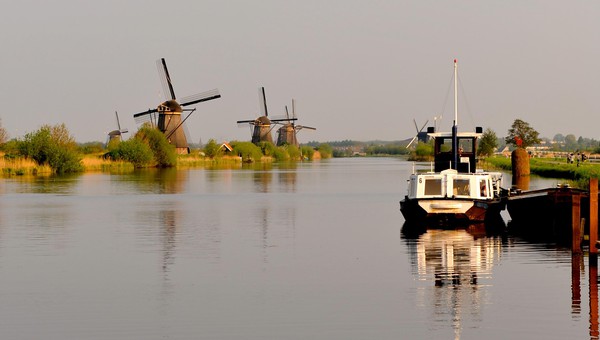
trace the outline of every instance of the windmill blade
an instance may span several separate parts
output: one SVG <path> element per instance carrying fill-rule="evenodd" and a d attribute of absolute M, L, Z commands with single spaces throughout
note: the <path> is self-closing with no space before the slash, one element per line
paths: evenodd
<path fill-rule="evenodd" d="M 237 124 L 249 123 L 253 123 L 256 119 L 251 119 L 253 120 L 243 120 L 237 121 Z"/>
<path fill-rule="evenodd" d="M 259 99 L 261 114 L 268 117 L 268 111 L 267 107 L 266 96 L 264 87 L 260 87 L 262 88 L 259 88 Z"/>
<path fill-rule="evenodd" d="M 145 115 L 150 115 L 152 113 L 158 112 L 158 110 L 156 109 L 149 109 L 146 111 L 135 114 L 134 115 L 133 117 L 136 118 L 141 117 Z"/>
<path fill-rule="evenodd" d="M 289 114 L 287 105 L 285 106 L 286 116 L 289 121 L 290 117 L 289 119 Z"/>
<path fill-rule="evenodd" d="M 136 124 L 140 124 L 148 122 L 153 122 L 155 114 L 159 111 L 156 109 L 150 109 L 147 111 L 135 114 L 134 115 L 134 119 L 136 123 Z"/>
<path fill-rule="evenodd" d="M 415 119 L 413 119 L 413 121 L 415 128 L 418 134 L 419 131 L 418 126 Z"/>
<path fill-rule="evenodd" d="M 274 122 L 281 122 L 294 121 L 298 119 L 296 118 L 288 118 L 290 119 L 284 118 L 286 119 L 272 119 L 269 121 Z"/>
<path fill-rule="evenodd" d="M 219 90 L 218 89 L 215 89 L 201 93 L 185 97 L 181 99 L 181 101 L 180 105 L 182 106 L 186 106 L 191 105 L 202 102 L 220 98 Z"/>
<path fill-rule="evenodd" d="M 121 130 L 119 119 L 117 111 L 115 111 L 116 118 L 118 130 Z"/>
<path fill-rule="evenodd" d="M 297 125 L 295 126 L 297 130 L 303 129 L 316 130 L 316 128 L 307 126 Z"/>
<path fill-rule="evenodd" d="M 418 130 L 419 133 L 422 132 L 425 127 L 428 123 L 428 120 L 426 120 L 426 121 L 421 128 L 421 129 Z"/>
<path fill-rule="evenodd" d="M 409 148 L 412 144 L 417 138 L 417 136 L 413 137 L 412 139 L 406 147 L 407 148 Z"/>
<path fill-rule="evenodd" d="M 162 87 L 163 87 L 163 92 L 166 100 L 176 100 L 176 97 L 174 91 L 169 73 L 167 67 L 165 59 L 161 58 L 160 60 L 157 60 L 157 66 Z"/>

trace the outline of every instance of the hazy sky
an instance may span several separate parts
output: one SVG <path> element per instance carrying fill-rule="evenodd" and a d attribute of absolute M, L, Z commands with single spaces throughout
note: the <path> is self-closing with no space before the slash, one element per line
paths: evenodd
<path fill-rule="evenodd" d="M 19 137 L 46 124 L 65 123 L 78 141 L 105 141 L 107 132 L 116 128 L 114 110 L 119 112 L 122 126 L 137 130 L 132 114 L 157 106 L 163 98 L 155 60 L 165 57 L 178 98 L 219 87 L 222 98 L 197 105 L 197 111 L 186 121 L 193 140 L 250 140 L 250 128 L 237 126 L 236 120 L 257 118 L 259 112 L 258 87 L 265 86 L 270 115 L 281 115 L 295 97 L 300 124 L 317 127 L 317 131 L 301 131 L 299 141 L 402 139 L 414 136 L 413 117 L 420 125 L 442 114 L 441 128 L 449 127 L 453 115 L 452 95 L 445 101 L 451 81 L 453 58 L 458 58 L 461 85 L 459 129 L 471 129 L 476 125 L 490 128 L 503 137 L 516 117 L 529 122 L 545 138 L 559 133 L 600 139 L 600 1 L 351 1 L 266 1 L 126 1 L 52 1 L 2 1 L 0 27 L 2 40 L 0 94 L 3 106 L 0 116 L 11 137 Z"/>

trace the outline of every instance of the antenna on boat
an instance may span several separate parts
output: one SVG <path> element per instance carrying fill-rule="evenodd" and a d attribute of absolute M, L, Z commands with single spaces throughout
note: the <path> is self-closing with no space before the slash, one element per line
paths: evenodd
<path fill-rule="evenodd" d="M 454 120 L 452 128 L 452 141 L 453 159 L 453 163 L 451 167 L 453 169 L 458 170 L 458 149 L 457 151 L 458 145 L 457 135 L 458 117 L 458 104 L 457 74 L 457 59 L 454 59 Z"/>

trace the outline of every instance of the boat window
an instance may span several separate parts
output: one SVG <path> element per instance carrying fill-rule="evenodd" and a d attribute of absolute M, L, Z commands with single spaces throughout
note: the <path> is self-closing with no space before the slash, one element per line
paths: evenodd
<path fill-rule="evenodd" d="M 452 152 L 452 139 L 450 138 L 444 138 L 439 145 L 439 152 L 445 153 L 446 152 Z"/>
<path fill-rule="evenodd" d="M 442 194 L 442 190 L 441 179 L 425 179 L 425 190 L 424 194 L 427 195 L 440 195 Z"/>
<path fill-rule="evenodd" d="M 485 179 L 481 179 L 480 182 L 480 196 L 485 197 L 489 196 L 488 195 L 487 181 Z"/>
<path fill-rule="evenodd" d="M 454 195 L 459 196 L 469 196 L 470 194 L 470 183 L 469 179 L 454 179 L 453 184 L 454 191 Z"/>
<path fill-rule="evenodd" d="M 459 139 L 459 150 L 461 150 L 461 152 L 468 153 L 473 153 L 473 139 L 469 138 L 467 139 Z"/>

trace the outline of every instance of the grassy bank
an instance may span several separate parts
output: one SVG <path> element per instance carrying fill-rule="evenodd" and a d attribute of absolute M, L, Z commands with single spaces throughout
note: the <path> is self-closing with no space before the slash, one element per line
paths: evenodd
<path fill-rule="evenodd" d="M 572 181 L 575 186 L 580 187 L 587 187 L 590 178 L 600 178 L 600 164 L 595 164 L 587 162 L 580 163 L 580 165 L 566 163 L 564 158 L 559 159 L 549 158 L 530 158 L 530 173 L 543 177 L 550 178 L 558 178 Z M 508 171 L 512 171 L 511 164 L 511 159 L 503 157 L 491 157 L 482 162 L 482 166 L 487 168 L 491 167 Z"/>
<path fill-rule="evenodd" d="M 196 155 L 177 155 L 176 168 L 180 169 L 193 168 L 220 168 L 235 169 L 250 166 L 251 164 L 242 162 L 242 158 L 237 156 L 221 156 L 212 158 Z M 0 167 L 3 177 L 22 176 L 49 176 L 53 174 L 52 170 L 48 165 L 41 166 L 37 165 L 34 161 L 23 157 L 11 158 L 4 157 L 4 154 L 0 153 Z M 116 161 L 105 158 L 102 153 L 84 155 L 81 161 L 84 172 L 106 172 L 117 173 L 134 171 L 134 167 L 132 163 L 124 161 Z M 274 161 L 273 157 L 263 156 L 260 162 L 255 162 L 255 166 L 271 165 Z"/>

